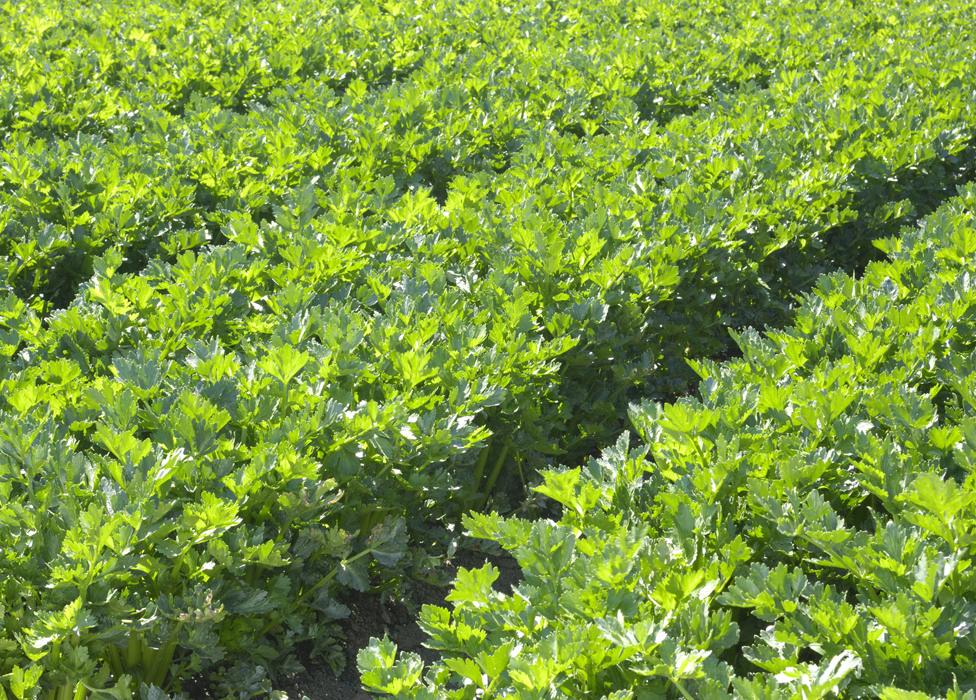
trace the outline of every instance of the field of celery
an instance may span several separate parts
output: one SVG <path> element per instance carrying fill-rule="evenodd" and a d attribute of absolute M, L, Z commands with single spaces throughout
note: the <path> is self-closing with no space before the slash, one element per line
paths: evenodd
<path fill-rule="evenodd" d="M 807 700 L 845 698 L 976 700 L 976 4 L 969 0 L 526 0 L 132 0 L 0 0 L 0 700 L 403 699 Z"/>

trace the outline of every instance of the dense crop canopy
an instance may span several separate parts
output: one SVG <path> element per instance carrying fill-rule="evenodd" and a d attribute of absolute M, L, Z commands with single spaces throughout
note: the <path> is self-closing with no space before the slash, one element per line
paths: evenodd
<path fill-rule="evenodd" d="M 377 640 L 359 656 L 365 684 L 374 690 L 409 698 L 567 697 L 814 698 L 834 696 L 841 689 L 852 696 L 895 698 L 964 697 L 954 689 L 974 687 L 976 658 L 972 629 L 976 600 L 971 551 L 976 525 L 976 276 L 976 188 L 970 187 L 909 234 L 883 242 L 891 260 L 872 264 L 859 281 L 840 273 L 821 278 L 786 331 L 740 334 L 741 359 L 722 364 L 700 361 L 701 398 L 633 406 L 632 420 L 642 442 L 633 446 L 626 435 L 583 468 L 545 472 L 538 491 L 563 506 L 559 522 L 471 514 L 465 524 L 473 536 L 495 541 L 518 560 L 524 579 L 510 595 L 492 588 L 499 572 L 491 565 L 460 572 L 449 597 L 455 610 L 428 606 L 420 621 L 444 659 L 427 670 L 414 654 L 394 660 L 395 646 Z"/>
<path fill-rule="evenodd" d="M 860 271 L 878 255 L 871 243 L 932 212 L 974 172 L 976 8 L 969 0 L 820 3 L 810 0 L 424 1 L 42 0 L 0 5 L 0 697 L 57 699 L 190 692 L 190 678 L 227 697 L 258 697 L 308 659 L 337 669 L 345 658 L 339 626 L 353 592 L 400 594 L 441 567 L 467 510 L 473 533 L 525 553 L 523 598 L 490 593 L 491 569 L 461 574 L 456 616 L 427 611 L 424 623 L 446 659 L 430 670 L 429 692 L 462 678 L 490 693 L 608 693 L 644 679 L 662 693 L 727 693 L 730 680 L 791 688 L 822 672 L 822 683 L 865 690 L 887 682 L 933 690 L 972 658 L 945 638 L 932 609 L 966 630 L 964 542 L 965 497 L 950 516 L 902 514 L 923 471 L 941 504 L 965 493 L 965 478 L 945 471 L 968 439 L 964 305 L 972 256 L 964 222 L 972 195 L 935 215 L 863 281 L 831 276 L 783 334 L 730 336 L 728 330 L 788 323 L 797 296 L 828 270 Z M 364 658 L 372 688 L 421 693 L 420 666 L 380 645 Z M 517 506 L 545 468 L 542 492 L 567 507 L 560 525 L 483 515 Z M 795 612 L 824 600 L 870 626 L 821 641 L 822 608 L 801 631 Z M 625 427 L 629 402 L 650 401 L 633 416 L 646 444 L 635 453 L 623 444 L 583 471 L 551 471 L 555 464 L 581 465 Z M 864 553 L 889 525 L 907 543 L 920 532 L 959 540 L 917 544 L 894 565 Z M 935 571 L 929 598 L 911 609 L 888 589 L 917 568 Z M 932 321 L 903 310 L 939 281 L 960 287 L 960 302 L 930 301 Z M 801 607 L 785 607 L 751 588 L 768 578 L 802 591 Z M 895 612 L 904 617 L 905 649 L 876 651 Z M 706 377 L 704 402 L 666 403 L 695 385 L 693 368 Z M 930 351 L 915 365 L 885 366 L 913 348 Z M 831 370 L 816 371 L 819 354 L 846 349 Z M 924 321 L 933 327 L 903 348 L 903 334 Z M 492 637 L 458 627 L 470 614 Z M 903 462 L 903 480 L 889 483 L 886 470 Z M 847 434 L 834 422 L 862 410 Z M 521 643 L 520 671 L 506 665 Z M 743 351 L 739 364 L 709 364 Z M 898 433 L 902 418 L 922 433 Z"/>

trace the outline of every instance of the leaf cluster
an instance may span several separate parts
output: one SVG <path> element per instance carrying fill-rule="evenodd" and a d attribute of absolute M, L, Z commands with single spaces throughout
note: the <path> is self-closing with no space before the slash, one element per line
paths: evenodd
<path fill-rule="evenodd" d="M 16 697 L 79 697 L 176 689 L 191 675 L 210 674 L 233 696 L 265 693 L 275 677 L 297 670 L 296 648 L 337 665 L 344 592 L 397 589 L 408 575 L 429 575 L 439 562 L 432 547 L 464 509 L 523 490 L 540 464 L 576 463 L 618 431 L 630 398 L 681 393 L 692 379 L 684 361 L 729 353 L 728 328 L 782 319 L 793 295 L 825 268 L 866 261 L 869 240 L 934 207 L 949 186 L 969 176 L 974 115 L 970 3 L 845 3 L 826 13 L 821 3 L 756 0 L 506 3 L 492 1 L 306 2 L 42 2 L 0 6 L 0 377 L 0 686 Z M 627 529 L 623 552 L 649 535 Z M 739 570 L 733 557 L 714 566 Z"/>
<path fill-rule="evenodd" d="M 785 330 L 738 335 L 743 358 L 725 363 L 699 362 L 700 396 L 666 404 L 633 405 L 630 416 L 641 443 L 634 448 L 627 435 L 583 468 L 547 471 L 537 491 L 563 506 L 559 522 L 473 514 L 465 520 L 470 535 L 495 542 L 518 561 L 524 578 L 509 595 L 493 589 L 499 572 L 491 566 L 460 572 L 449 597 L 454 609 L 426 606 L 419 620 L 443 659 L 426 668 L 415 654 L 396 656 L 391 642 L 375 640 L 359 655 L 364 684 L 375 691 L 406 698 L 521 697 L 690 698 L 971 697 L 976 684 L 972 627 L 976 600 L 973 561 L 976 443 L 976 287 L 972 273 L 976 250 L 976 188 L 969 186 L 916 229 L 881 243 L 890 259 L 870 265 L 860 280 L 840 273 L 822 277 Z"/>

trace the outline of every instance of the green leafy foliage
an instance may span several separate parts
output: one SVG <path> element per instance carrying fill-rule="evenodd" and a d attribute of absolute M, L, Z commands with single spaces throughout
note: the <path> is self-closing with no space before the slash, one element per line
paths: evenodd
<path fill-rule="evenodd" d="M 643 118 L 658 118 L 692 110 L 718 91 L 767 77 L 781 59 L 809 66 L 843 37 L 809 2 L 785 31 L 781 25 L 787 5 L 759 14 L 730 2 L 632 7 L 571 2 L 512 10 L 487 0 L 444 4 L 331 2 L 312 10 L 293 0 L 287 3 L 193 3 L 186 7 L 163 2 L 37 3 L 29 14 L 5 6 L 1 127 L 6 135 L 0 178 L 5 282 L 40 308 L 67 303 L 91 268 L 92 256 L 112 247 L 122 250 L 132 268 L 157 255 L 171 256 L 222 238 L 221 227 L 233 213 L 265 220 L 291 189 L 315 178 L 330 192 L 389 176 L 399 195 L 415 186 L 444 193 L 457 172 L 500 167 L 540 120 L 561 131 L 593 132 L 609 112 L 636 111 Z M 868 12 L 856 25 L 870 26 L 876 19 Z M 607 28 L 623 24 L 628 31 L 608 33 Z"/>
<path fill-rule="evenodd" d="M 795 294 L 828 268 L 864 266 L 872 240 L 931 210 L 973 169 L 973 6 L 968 2 L 823 3 L 768 0 L 502 3 L 495 0 L 361 2 L 105 0 L 82 2 L 0 4 L 0 642 L 0 688 L 17 698 L 152 697 L 185 689 L 198 676 L 218 695 L 258 698 L 298 667 L 298 648 L 327 666 L 343 663 L 338 627 L 350 591 L 402 591 L 413 575 L 431 575 L 460 512 L 488 504 L 503 508 L 521 498 L 539 466 L 582 461 L 623 425 L 628 400 L 680 394 L 694 379 L 684 360 L 730 354 L 728 328 L 783 320 Z M 622 591 L 646 556 L 647 527 L 606 507 L 606 484 L 583 471 L 547 474 L 540 492 L 565 506 L 567 522 L 554 529 L 479 515 L 468 527 L 534 552 L 527 577 L 554 611 L 564 605 L 559 583 L 589 551 L 577 532 L 599 511 L 608 531 L 599 579 L 620 588 L 629 615 L 647 601 Z M 699 539 L 713 517 L 678 499 L 661 506 L 671 548 L 690 565 L 653 595 L 677 614 L 686 599 L 776 616 L 785 604 L 740 591 L 742 606 L 718 601 L 751 556 L 751 529 L 698 573 Z M 473 655 L 447 654 L 444 667 L 489 694 L 505 672 L 540 694 L 599 637 L 552 637 L 546 664 L 510 663 L 519 642 L 481 649 L 484 631 L 467 623 L 440 633 L 438 612 L 424 622 L 446 653 L 459 644 Z M 714 622 L 717 647 L 667 643 L 655 621 L 631 636 L 627 615 L 600 623 L 626 647 L 631 671 L 665 688 L 700 688 L 738 638 L 732 612 Z M 942 398 L 927 383 L 876 409 L 887 422 L 929 432 L 943 451 L 971 436 L 964 424 L 941 428 Z M 660 424 L 695 456 L 707 455 L 722 412 L 673 403 Z M 364 659 L 372 685 L 412 692 L 423 670 L 384 644 Z M 797 682 L 815 688 L 843 685 L 867 663 L 842 649 L 821 664 L 797 660 Z M 822 430 L 848 409 L 847 394 L 818 403 L 812 386 L 789 415 L 808 430 Z M 482 611 L 497 605 L 492 569 L 462 575 L 452 601 Z M 635 459 L 613 496 L 633 511 L 654 502 Z M 917 586 L 934 601 L 958 563 L 929 554 Z M 961 515 L 971 505 L 964 494 L 930 481 L 903 497 L 949 503 Z M 911 523 L 962 543 L 967 535 L 921 506 Z M 600 591 L 582 578 L 570 584 L 572 610 L 597 610 Z M 896 346 L 850 340 L 855 360 L 874 367 Z M 776 560 L 768 568 L 800 591 L 805 584 Z M 973 252 L 964 246 L 944 254 L 964 266 Z M 708 635 L 712 624 L 689 618 L 680 624 Z M 959 378 L 950 390 L 969 397 L 974 387 Z"/>
<path fill-rule="evenodd" d="M 916 229 L 881 243 L 890 260 L 871 264 L 860 279 L 837 273 L 821 278 L 784 331 L 739 334 L 742 358 L 727 363 L 699 362 L 700 397 L 632 406 L 632 419 L 642 443 L 634 448 L 627 435 L 582 469 L 545 472 L 538 491 L 563 505 L 559 522 L 473 514 L 465 522 L 471 536 L 494 541 L 517 560 L 524 577 L 510 595 L 495 590 L 493 567 L 459 573 L 449 598 L 454 610 L 429 605 L 420 616 L 431 646 L 444 657 L 428 667 L 376 639 L 360 656 L 364 684 L 372 690 L 405 698 L 556 697 L 815 698 L 832 697 L 971 698 L 976 681 L 972 628 L 976 591 L 973 586 L 975 406 L 971 379 L 976 373 L 976 187 L 969 186 Z"/>

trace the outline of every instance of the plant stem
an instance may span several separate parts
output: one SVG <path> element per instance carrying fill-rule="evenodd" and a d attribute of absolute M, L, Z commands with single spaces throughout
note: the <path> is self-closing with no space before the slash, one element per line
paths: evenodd
<path fill-rule="evenodd" d="M 490 474 L 483 490 L 485 502 L 492 492 L 507 458 L 511 445 L 510 441 L 506 441 L 502 448 L 498 457 L 494 464 Z"/>
<path fill-rule="evenodd" d="M 488 459 L 489 448 L 486 444 L 479 456 L 475 466 L 474 478 L 473 482 L 477 490 L 482 480 L 486 464 Z"/>
<path fill-rule="evenodd" d="M 177 645 L 175 637 L 162 648 L 154 656 L 153 660 L 147 673 L 147 677 L 150 683 L 161 687 L 171 666 Z"/>
<path fill-rule="evenodd" d="M 687 700 L 694 700 L 693 696 L 689 693 L 680 680 L 676 679 L 672 679 L 672 681 L 679 691 L 683 697 Z"/>
<path fill-rule="evenodd" d="M 106 649 L 106 655 L 111 669 L 115 675 L 121 675 L 125 670 L 119 649 L 115 644 L 109 644 Z"/>
<path fill-rule="evenodd" d="M 141 658 L 141 641 L 134 632 L 128 638 L 126 654 L 126 666 L 129 671 L 134 669 L 140 664 Z"/>

